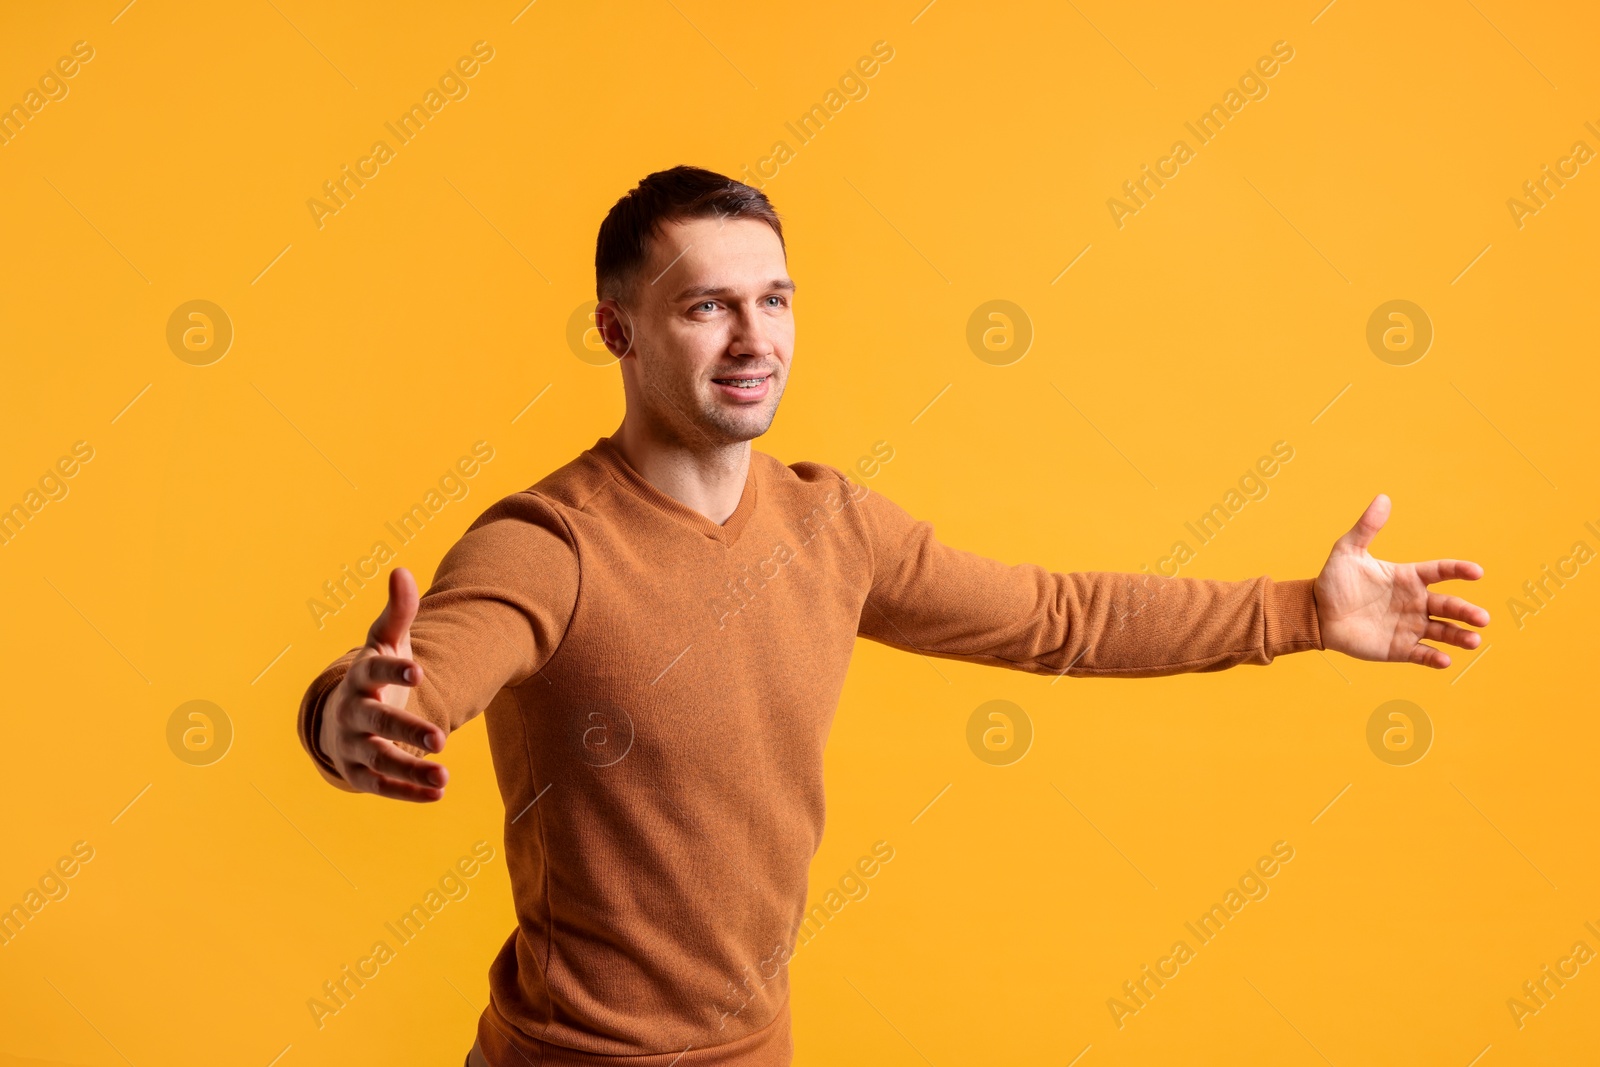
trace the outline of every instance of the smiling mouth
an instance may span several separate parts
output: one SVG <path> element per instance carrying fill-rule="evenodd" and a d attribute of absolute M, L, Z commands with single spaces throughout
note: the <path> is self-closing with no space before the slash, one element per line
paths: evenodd
<path fill-rule="evenodd" d="M 770 377 L 770 373 L 753 377 L 725 377 L 712 379 L 715 383 L 743 389 L 751 389 L 758 388 Z"/>

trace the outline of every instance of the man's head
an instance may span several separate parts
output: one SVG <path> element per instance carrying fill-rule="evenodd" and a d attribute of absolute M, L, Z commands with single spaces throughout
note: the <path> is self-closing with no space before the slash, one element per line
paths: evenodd
<path fill-rule="evenodd" d="M 680 166 L 651 174 L 613 206 L 600 228 L 596 252 L 597 324 L 611 352 L 620 359 L 629 414 L 653 434 L 697 448 L 728 445 L 761 436 L 772 423 L 787 377 L 794 343 L 793 284 L 786 270 L 786 248 L 778 215 L 761 191 L 705 169 Z M 732 384 L 760 378 L 754 387 Z"/>

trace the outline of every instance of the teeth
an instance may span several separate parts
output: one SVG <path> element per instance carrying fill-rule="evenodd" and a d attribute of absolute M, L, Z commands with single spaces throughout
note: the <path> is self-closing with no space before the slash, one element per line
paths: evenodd
<path fill-rule="evenodd" d="M 756 386 L 766 379 L 762 378 L 755 378 L 753 379 L 718 379 L 718 383 L 729 384 L 742 388 L 751 388 Z"/>

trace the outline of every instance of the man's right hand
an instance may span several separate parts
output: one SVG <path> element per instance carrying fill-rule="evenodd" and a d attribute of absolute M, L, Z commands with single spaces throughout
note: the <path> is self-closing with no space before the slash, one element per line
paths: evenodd
<path fill-rule="evenodd" d="M 441 751 L 448 735 L 438 726 L 406 710 L 410 688 L 420 682 L 423 670 L 411 657 L 409 629 L 416 615 L 419 598 L 415 582 L 408 570 L 396 567 L 390 574 L 387 605 L 369 630 L 368 638 L 343 678 L 325 700 L 318 744 L 340 775 L 355 789 L 397 799 L 428 803 L 440 799 L 449 775 L 444 767 L 400 749 L 394 742 L 405 742 L 431 752 Z"/>

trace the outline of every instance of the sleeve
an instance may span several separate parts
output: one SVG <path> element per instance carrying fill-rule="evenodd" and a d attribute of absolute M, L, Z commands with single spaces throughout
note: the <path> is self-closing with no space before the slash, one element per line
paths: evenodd
<path fill-rule="evenodd" d="M 1011 565 L 942 544 L 928 521 L 917 520 L 877 492 L 852 492 L 863 514 L 873 575 L 858 628 L 859 635 L 904 650 L 1036 673 L 1081 676 L 1142 677 L 1221 670 L 1240 664 L 1267 664 L 1283 653 L 1323 648 L 1312 579 L 1275 580 L 1266 576 L 1234 581 L 1098 571 L 1059 573 L 1031 563 Z"/>
<path fill-rule="evenodd" d="M 564 518 L 550 502 L 530 491 L 504 498 L 484 512 L 442 558 L 432 584 L 422 596 L 410 631 L 413 657 L 423 667 L 423 681 L 411 691 L 407 709 L 442 727 L 449 734 L 477 715 L 502 688 L 518 686 L 544 667 L 563 639 L 576 604 L 579 584 L 579 560 L 574 538 Z M 318 747 L 325 697 L 343 679 L 360 646 L 337 658 L 312 681 L 300 703 L 297 721 L 299 739 L 321 774 L 333 786 L 354 792 Z M 396 742 L 402 749 L 422 757 L 430 754 L 410 743 Z"/>

